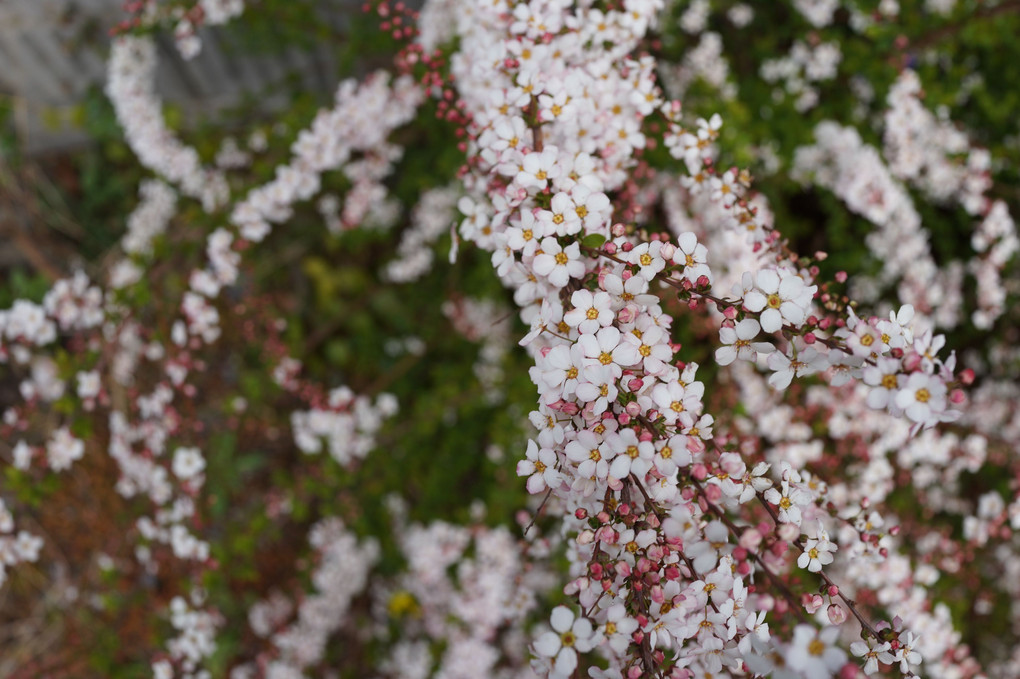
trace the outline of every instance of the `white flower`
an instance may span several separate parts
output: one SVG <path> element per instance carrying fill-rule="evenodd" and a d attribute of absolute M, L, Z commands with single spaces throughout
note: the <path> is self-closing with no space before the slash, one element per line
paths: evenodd
<path fill-rule="evenodd" d="M 911 632 L 908 631 L 900 635 L 899 639 L 900 645 L 893 653 L 886 651 L 879 654 L 879 659 L 884 663 L 891 664 L 899 662 L 901 673 L 906 674 L 911 672 L 911 665 L 918 666 L 922 660 L 921 654 L 913 649 L 917 644 L 918 638 Z"/>
<path fill-rule="evenodd" d="M 685 386 L 677 382 L 661 383 L 654 387 L 652 393 L 652 399 L 659 408 L 661 414 L 665 416 L 667 423 L 674 425 L 683 413 L 691 413 L 691 417 L 697 417 L 695 413 L 699 412 L 702 406 L 701 401 L 704 391 L 704 385 L 698 381 Z"/>
<path fill-rule="evenodd" d="M 609 646 L 618 654 L 623 654 L 632 641 L 631 636 L 638 628 L 638 622 L 627 615 L 625 606 L 620 602 L 610 607 L 606 613 L 606 622 L 601 626 L 601 630 L 605 637 Z"/>
<path fill-rule="evenodd" d="M 761 312 L 760 319 L 762 328 L 769 333 L 777 332 L 783 325 L 784 321 L 795 326 L 803 324 L 807 316 L 807 311 L 817 287 L 813 286 L 807 287 L 800 276 L 786 269 L 764 269 L 757 272 L 753 289 L 744 296 L 744 306 L 751 312 Z"/>
<path fill-rule="evenodd" d="M 645 475 L 651 467 L 654 453 L 654 444 L 650 441 L 639 441 L 637 435 L 633 429 L 628 428 L 618 433 L 609 434 L 606 439 L 607 445 L 615 454 L 609 470 L 609 476 L 616 479 L 625 479 L 630 473 L 634 473 L 639 479 L 643 479 Z"/>
<path fill-rule="evenodd" d="M 578 665 L 577 651 L 586 652 L 591 650 L 599 639 L 598 633 L 594 631 L 590 622 L 585 618 L 575 619 L 575 613 L 565 606 L 558 606 L 552 611 L 550 623 L 554 631 L 546 632 L 535 641 L 534 648 L 539 655 L 554 659 L 554 676 L 568 678 L 574 671 Z"/>
<path fill-rule="evenodd" d="M 834 626 L 827 627 L 820 631 L 809 625 L 798 625 L 794 630 L 794 637 L 786 656 L 787 662 L 791 668 L 802 672 L 803 676 L 821 679 L 825 677 L 831 677 L 835 671 L 839 670 L 846 661 L 847 657 L 846 653 L 834 645 L 839 635 L 839 628 Z"/>
<path fill-rule="evenodd" d="M 773 487 L 768 489 L 765 493 L 765 499 L 770 503 L 779 507 L 779 518 L 781 522 L 800 525 L 802 516 L 800 507 L 809 503 L 811 498 L 809 494 L 797 488 L 791 489 L 788 481 L 783 480 L 781 491 Z"/>
<path fill-rule="evenodd" d="M 672 256 L 672 261 L 683 268 L 682 276 L 694 285 L 701 276 L 706 276 L 711 282 L 711 272 L 707 264 L 707 249 L 697 241 L 696 235 L 690 231 L 679 234 L 677 247 Z"/>
<path fill-rule="evenodd" d="M 658 241 L 641 243 L 632 249 L 628 255 L 628 261 L 633 264 L 639 267 L 637 274 L 648 281 L 652 280 L 658 273 L 664 269 L 666 263 L 661 254 L 662 242 Z"/>
<path fill-rule="evenodd" d="M 529 440 L 526 453 L 526 459 L 518 461 L 516 471 L 518 476 L 529 476 L 526 486 L 529 493 L 534 494 L 541 493 L 548 487 L 558 486 L 560 476 L 556 469 L 557 459 L 555 451 L 548 448 L 539 448 L 535 441 Z"/>
<path fill-rule="evenodd" d="M 582 289 L 574 292 L 571 297 L 572 310 L 564 314 L 563 320 L 571 327 L 577 327 L 580 333 L 594 333 L 601 327 L 609 326 L 613 322 L 614 316 L 611 306 L 611 296 L 606 292 L 598 291 L 594 293 L 588 290 Z"/>
<path fill-rule="evenodd" d="M 622 333 L 616 327 L 610 326 L 601 329 L 595 334 L 583 334 L 578 338 L 578 342 L 582 347 L 586 356 L 609 368 L 618 379 L 622 374 L 622 367 L 629 367 L 639 362 L 641 358 L 637 347 L 630 343 L 622 341 Z"/>
<path fill-rule="evenodd" d="M 827 367 L 827 362 L 824 356 L 812 347 L 808 347 L 799 352 L 796 357 L 791 358 L 781 352 L 774 352 L 769 355 L 767 363 L 769 368 L 776 372 L 768 378 L 768 383 L 776 389 L 782 390 L 788 387 L 795 376 L 804 376 L 813 374 Z"/>
<path fill-rule="evenodd" d="M 869 675 L 873 674 L 878 670 L 879 662 L 879 654 L 888 651 L 890 647 L 890 642 L 884 642 L 878 643 L 876 639 L 872 637 L 864 641 L 856 641 L 851 644 L 851 652 L 855 655 L 864 659 L 864 672 Z"/>
<path fill-rule="evenodd" d="M 172 467 L 174 474 L 182 480 L 188 480 L 193 478 L 199 474 L 204 470 L 206 463 L 198 448 L 188 447 L 182 447 L 175 451 Z"/>
<path fill-rule="evenodd" d="M 755 362 L 758 353 L 769 353 L 774 350 L 774 346 L 767 342 L 751 342 L 759 333 L 761 329 L 759 322 L 751 318 L 746 318 L 732 327 L 725 326 L 720 329 L 720 339 L 724 346 L 716 350 L 715 355 L 719 365 L 728 365 L 738 358 L 746 361 Z"/>
<path fill-rule="evenodd" d="M 833 561 L 832 551 L 836 551 L 837 547 L 827 539 L 817 539 L 813 538 L 807 540 L 802 553 L 799 557 L 797 562 L 799 568 L 805 568 L 811 572 L 817 572 L 821 571 L 823 565 L 827 565 Z"/>
<path fill-rule="evenodd" d="M 555 145 L 544 148 L 542 152 L 533 152 L 524 156 L 520 169 L 515 178 L 517 184 L 526 189 L 544 190 L 548 185 L 549 181 L 559 177 L 561 169 L 557 161 L 559 153 Z"/>
<path fill-rule="evenodd" d="M 536 273 L 547 278 L 551 284 L 558 288 L 565 287 L 571 277 L 579 278 L 585 274 L 585 265 L 580 259 L 580 248 L 579 243 L 573 242 L 563 249 L 553 237 L 547 237 L 542 240 L 540 249 L 533 262 L 533 268 Z"/>
<path fill-rule="evenodd" d="M 62 427 L 56 431 L 46 445 L 47 457 L 50 467 L 55 471 L 61 471 L 70 468 L 73 462 L 82 458 L 85 450 L 84 442 L 72 435 L 67 427 Z"/>
<path fill-rule="evenodd" d="M 917 423 L 926 427 L 931 426 L 939 421 L 938 415 L 946 410 L 946 387 L 938 377 L 920 372 L 915 372 L 908 377 L 904 386 L 896 394 L 894 403 L 899 408 L 905 411 L 907 417 Z"/>
<path fill-rule="evenodd" d="M 874 388 L 868 393 L 867 400 L 869 407 L 880 410 L 890 406 L 896 415 L 901 411 L 895 406 L 895 398 L 903 383 L 903 377 L 898 373 L 902 366 L 899 360 L 880 356 L 874 366 L 868 366 L 863 369 L 863 381 Z"/>

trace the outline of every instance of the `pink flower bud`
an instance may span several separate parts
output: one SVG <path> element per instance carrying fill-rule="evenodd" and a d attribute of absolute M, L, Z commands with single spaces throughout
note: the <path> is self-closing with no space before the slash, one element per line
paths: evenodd
<path fill-rule="evenodd" d="M 761 543 L 763 539 L 762 533 L 758 529 L 751 528 L 743 532 L 740 537 L 739 542 L 740 547 L 750 552 L 755 551 Z"/>
<path fill-rule="evenodd" d="M 591 543 L 594 539 L 595 535 L 592 530 L 588 529 L 583 531 L 578 535 L 576 540 L 578 545 L 586 545 Z"/>
<path fill-rule="evenodd" d="M 830 623 L 837 626 L 843 624 L 847 618 L 847 613 L 843 608 L 837 605 L 829 605 L 826 612 Z"/>
<path fill-rule="evenodd" d="M 904 369 L 908 372 L 913 372 L 917 371 L 923 358 L 918 353 L 911 353 L 904 358 Z"/>
<path fill-rule="evenodd" d="M 637 392 L 642 388 L 644 384 L 642 378 L 632 378 L 628 383 L 628 389 L 632 392 Z"/>
<path fill-rule="evenodd" d="M 716 503 L 719 501 L 722 496 L 722 490 L 717 484 L 710 484 L 705 489 L 705 494 L 706 498 L 709 502 Z"/>
<path fill-rule="evenodd" d="M 836 597 L 839 593 L 839 588 L 835 585 L 830 585 L 827 590 L 829 597 Z"/>
<path fill-rule="evenodd" d="M 612 242 L 608 242 L 603 245 L 603 251 L 609 254 L 615 254 L 617 250 L 617 245 Z"/>
<path fill-rule="evenodd" d="M 671 243 L 666 242 L 662 245 L 660 250 L 660 254 L 662 258 L 668 261 L 672 259 L 676 251 L 676 246 Z"/>
<path fill-rule="evenodd" d="M 619 423 L 623 426 L 628 425 L 631 419 L 631 416 L 625 412 L 621 414 L 618 418 Z"/>
<path fill-rule="evenodd" d="M 966 400 L 966 394 L 960 389 L 954 389 L 950 395 L 950 401 L 955 404 L 963 404 Z"/>
<path fill-rule="evenodd" d="M 808 614 L 813 614 L 824 605 L 824 600 L 819 594 L 809 595 L 805 594 L 803 597 L 803 605 Z"/>
<path fill-rule="evenodd" d="M 803 338 L 806 344 L 810 345 L 816 343 L 816 337 L 813 333 L 809 332 L 804 335 Z"/>
<path fill-rule="evenodd" d="M 625 410 L 627 414 L 631 417 L 637 417 L 641 411 L 640 406 L 636 401 L 632 401 L 626 405 Z"/>
<path fill-rule="evenodd" d="M 786 542 L 792 542 L 798 538 L 800 534 L 800 529 L 797 525 L 790 523 L 786 523 L 779 526 L 778 533 L 780 538 Z"/>
<path fill-rule="evenodd" d="M 960 372 L 959 378 L 961 382 L 965 385 L 970 385 L 974 382 L 975 376 L 974 370 L 968 368 Z"/>
<path fill-rule="evenodd" d="M 620 223 L 612 224 L 611 232 L 614 237 L 619 237 L 623 236 L 626 232 L 626 228 L 624 224 Z"/>

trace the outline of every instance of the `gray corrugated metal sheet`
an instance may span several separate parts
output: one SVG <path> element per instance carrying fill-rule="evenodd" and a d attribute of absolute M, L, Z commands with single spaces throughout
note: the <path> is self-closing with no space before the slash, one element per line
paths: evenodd
<path fill-rule="evenodd" d="M 105 76 L 105 56 L 109 47 L 108 29 L 124 17 L 120 0 L 0 0 L 0 91 L 12 100 L 16 124 L 25 150 L 30 153 L 58 150 L 85 140 L 70 122 L 71 113 L 89 87 L 102 84 Z M 160 68 L 157 74 L 157 88 L 163 98 L 179 106 L 189 115 L 205 113 L 237 102 L 245 92 L 263 93 L 287 74 L 297 73 L 306 88 L 328 94 L 338 80 L 332 52 L 327 44 L 307 50 L 289 48 L 274 56 L 241 54 L 224 28 L 201 28 L 202 53 L 187 62 L 176 51 L 171 35 L 163 34 L 159 37 Z M 336 28 L 344 23 L 343 11 L 358 11 L 359 0 L 334 0 L 322 3 L 329 16 L 323 17 Z M 263 103 L 270 108 L 283 102 L 271 99 Z"/>

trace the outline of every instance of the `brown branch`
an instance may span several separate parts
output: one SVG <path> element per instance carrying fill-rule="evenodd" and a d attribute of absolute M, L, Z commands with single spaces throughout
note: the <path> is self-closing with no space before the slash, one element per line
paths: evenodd
<path fill-rule="evenodd" d="M 1020 0 L 1010 0 L 994 6 L 987 6 L 982 9 L 970 13 L 964 21 L 947 25 L 931 31 L 921 36 L 907 45 L 908 50 L 921 50 L 932 46 L 945 38 L 952 36 L 970 25 L 976 20 L 988 19 L 1014 12 L 1020 11 Z"/>

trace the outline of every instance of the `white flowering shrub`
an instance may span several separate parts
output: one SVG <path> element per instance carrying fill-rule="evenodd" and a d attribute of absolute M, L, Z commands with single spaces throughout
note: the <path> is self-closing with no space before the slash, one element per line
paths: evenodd
<path fill-rule="evenodd" d="M 263 26 L 289 14 L 270 1 L 131 2 L 110 53 L 105 93 L 140 172 L 135 203 L 109 253 L 0 312 L 0 359 L 12 392 L 3 414 L 5 484 L 0 494 L 0 577 L 4 619 L 36 630 L 33 643 L 12 633 L 3 667 L 18 676 L 295 677 L 671 677 L 1014 677 L 1020 675 L 1020 400 L 1017 287 L 1015 79 L 1003 65 L 1020 24 L 1016 3 L 844 0 L 738 3 L 719 0 L 586 0 L 366 2 L 348 50 L 385 55 L 381 69 L 342 81 L 323 107 L 300 95 L 275 119 L 188 132 L 170 123 L 155 87 L 156 33 L 168 30 L 184 60 L 201 51 L 200 26 Z"/>

